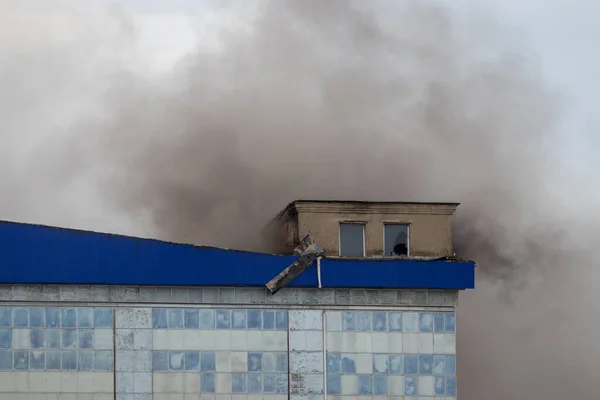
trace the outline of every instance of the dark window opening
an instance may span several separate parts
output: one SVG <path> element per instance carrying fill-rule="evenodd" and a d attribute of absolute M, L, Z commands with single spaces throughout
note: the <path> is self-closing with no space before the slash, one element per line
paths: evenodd
<path fill-rule="evenodd" d="M 384 224 L 384 256 L 409 256 L 409 228 L 408 224 Z"/>
<path fill-rule="evenodd" d="M 340 223 L 340 239 L 339 243 L 340 249 L 339 253 L 341 257 L 364 257 L 364 225 L 357 223 Z"/>

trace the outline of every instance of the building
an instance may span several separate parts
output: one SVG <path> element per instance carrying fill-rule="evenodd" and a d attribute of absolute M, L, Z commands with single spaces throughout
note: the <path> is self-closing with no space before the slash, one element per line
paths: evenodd
<path fill-rule="evenodd" d="M 302 201 L 292 203 L 274 219 L 267 231 L 281 254 L 255 253 L 0 221 L 0 399 L 98 399 L 310 400 L 317 399 L 456 399 L 456 334 L 455 311 L 459 290 L 474 288 L 474 263 L 453 258 L 451 224 L 457 204 L 377 203 Z M 308 233 L 325 250 L 317 262 L 272 296 L 264 285 L 298 260 L 292 248 Z"/>

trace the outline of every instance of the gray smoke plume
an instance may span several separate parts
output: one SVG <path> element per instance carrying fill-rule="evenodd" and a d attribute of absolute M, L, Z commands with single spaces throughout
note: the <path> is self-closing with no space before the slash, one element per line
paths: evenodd
<path fill-rule="evenodd" d="M 598 399 L 600 390 L 595 382 L 595 362 L 600 352 L 594 338 L 599 332 L 595 295 L 594 222 L 599 220 L 588 202 L 587 190 L 569 181 L 560 162 L 557 129 L 563 99 L 546 89 L 536 64 L 520 41 L 477 12 L 459 12 L 431 1 L 298 1 L 230 2 L 218 12 L 236 24 L 215 26 L 219 45 L 209 49 L 202 47 L 167 73 L 148 73 L 136 50 L 137 33 L 121 9 L 101 7 L 90 12 L 70 1 L 56 1 L 56 8 L 36 9 L 30 0 L 0 5 L 12 18 L 0 17 L 21 40 L 1 42 L 0 67 L 0 116 L 3 193 L 0 206 L 2 216 L 102 229 L 109 227 L 190 243 L 261 250 L 260 230 L 288 201 L 299 198 L 462 202 L 456 224 L 457 253 L 478 262 L 478 289 L 462 295 L 459 313 L 459 390 L 461 399 Z M 101 211 L 89 209 L 89 219 L 74 218 L 70 210 L 83 207 L 91 198 L 102 198 Z M 73 194 L 84 186 L 89 188 L 82 206 Z M 48 210 L 41 201 L 63 205 Z M 132 223 L 116 225 L 121 216 Z M 33 27 L 45 30 L 32 36 Z"/>

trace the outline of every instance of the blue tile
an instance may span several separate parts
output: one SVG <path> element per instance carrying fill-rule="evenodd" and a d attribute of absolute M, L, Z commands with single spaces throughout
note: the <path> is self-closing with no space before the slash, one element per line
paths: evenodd
<path fill-rule="evenodd" d="M 166 351 L 153 351 L 152 354 L 152 370 L 155 371 L 168 371 L 168 352 Z"/>
<path fill-rule="evenodd" d="M 207 330 L 211 330 L 215 328 L 214 315 L 214 311 L 212 310 L 199 310 L 199 329 Z"/>
<path fill-rule="evenodd" d="M 41 350 L 39 351 L 31 351 L 29 356 L 30 360 L 30 366 L 31 370 L 33 370 L 42 371 L 46 369 L 45 356 L 45 351 Z"/>
<path fill-rule="evenodd" d="M 55 370 L 53 371 L 61 370 L 62 368 L 61 352 L 58 350 L 54 350 L 50 351 L 46 351 L 46 370 Z"/>
<path fill-rule="evenodd" d="M 62 327 L 73 328 L 77 327 L 77 310 L 74 308 L 63 308 L 62 311 L 62 317 L 61 315 L 62 321 Z"/>
<path fill-rule="evenodd" d="M 78 347 L 81 349 L 89 349 L 93 348 L 93 334 L 91 329 L 82 329 L 78 331 Z"/>
<path fill-rule="evenodd" d="M 420 313 L 419 316 L 419 331 L 422 332 L 433 332 L 433 315 L 430 313 Z"/>
<path fill-rule="evenodd" d="M 167 314 L 167 310 L 165 309 L 159 309 L 156 308 L 152 309 L 152 325 L 154 329 L 164 329 L 168 328 Z"/>
<path fill-rule="evenodd" d="M 41 329 L 32 329 L 30 332 L 30 348 L 34 349 L 45 348 L 46 346 L 45 334 L 45 330 Z"/>
<path fill-rule="evenodd" d="M 59 349 L 61 346 L 61 331 L 56 329 L 50 329 L 46 330 L 46 347 L 50 349 Z"/>
<path fill-rule="evenodd" d="M 328 352 L 326 356 L 327 373 L 340 373 L 341 371 L 341 354 L 339 353 L 334 353 Z"/>
<path fill-rule="evenodd" d="M 373 394 L 376 395 L 386 395 L 387 397 L 388 391 L 388 377 L 384 375 L 375 375 L 373 379 Z"/>
<path fill-rule="evenodd" d="M 12 333 L 14 331 L 10 328 L 2 328 L 4 329 L 0 329 L 0 349 L 7 349 L 12 348 Z"/>
<path fill-rule="evenodd" d="M 288 387 L 289 383 L 287 374 L 278 374 L 276 380 L 276 393 L 288 393 Z"/>
<path fill-rule="evenodd" d="M 403 359 L 404 357 L 404 374 L 410 375 L 411 374 L 418 374 L 418 366 L 419 356 L 417 355 L 408 354 L 404 354 Z"/>
<path fill-rule="evenodd" d="M 387 331 L 387 313 L 383 312 L 373 312 L 373 331 L 377 331 L 381 332 L 383 331 Z"/>
<path fill-rule="evenodd" d="M 387 374 L 388 372 L 388 356 L 384 354 L 374 354 L 373 357 L 373 371 L 374 373 L 383 374 Z"/>
<path fill-rule="evenodd" d="M 58 308 L 48 308 L 44 311 L 46 311 L 46 327 L 51 328 L 58 328 L 61 326 L 60 315 L 60 309 Z"/>
<path fill-rule="evenodd" d="M 89 328 L 93 327 L 93 309 L 89 308 L 79 308 L 77 311 L 78 323 L 78 327 L 83 328 Z"/>
<path fill-rule="evenodd" d="M 29 323 L 28 313 L 28 309 L 20 308 L 14 308 L 13 311 L 13 323 L 14 327 L 28 327 Z"/>
<path fill-rule="evenodd" d="M 445 374 L 445 356 L 443 355 L 434 355 L 433 358 L 433 366 L 432 371 L 434 375 L 441 375 Z"/>
<path fill-rule="evenodd" d="M 194 310 L 192 309 L 190 310 L 185 310 L 184 313 L 184 327 L 187 329 L 199 329 L 199 315 L 198 310 Z"/>
<path fill-rule="evenodd" d="M 416 313 L 403 313 L 403 331 L 406 332 L 418 332 L 418 314 Z"/>
<path fill-rule="evenodd" d="M 45 321 L 45 309 L 43 308 L 30 308 L 29 310 L 30 324 L 31 327 L 44 327 L 46 326 Z"/>
<path fill-rule="evenodd" d="M 372 395 L 373 393 L 373 385 L 372 376 L 368 375 L 359 375 L 358 378 L 358 395 Z"/>
<path fill-rule="evenodd" d="M 248 329 L 260 330 L 262 326 L 262 312 L 259 310 L 248 310 L 247 315 L 247 319 Z"/>
<path fill-rule="evenodd" d="M 201 371 L 215 371 L 216 369 L 216 360 L 215 353 L 213 352 L 201 352 L 200 356 L 201 358 L 201 366 L 200 364 Z"/>
<path fill-rule="evenodd" d="M 114 356 L 112 350 L 98 350 L 94 352 L 94 371 L 112 371 L 114 368 Z M 153 364 L 154 362 L 154 356 L 153 358 Z M 166 356 L 165 359 L 166 362 Z"/>
<path fill-rule="evenodd" d="M 78 351 L 78 370 L 81 371 L 92 371 L 93 369 L 93 351 L 91 350 L 82 350 Z"/>
<path fill-rule="evenodd" d="M 109 308 L 95 308 L 94 311 L 94 327 L 98 328 L 102 327 L 113 328 L 113 310 Z"/>
<path fill-rule="evenodd" d="M 262 321 L 262 328 L 265 330 L 274 330 L 275 328 L 275 311 L 266 310 L 264 312 L 263 310 Z"/>
<path fill-rule="evenodd" d="M 455 317 L 453 313 L 449 313 L 445 314 L 445 332 L 448 333 L 454 333 L 455 331 Z"/>
<path fill-rule="evenodd" d="M 342 312 L 342 330 L 345 331 L 355 331 L 356 329 L 356 313 L 354 312 Z"/>
<path fill-rule="evenodd" d="M 262 362 L 261 371 L 264 372 L 275 372 L 276 370 L 276 358 L 275 353 L 265 352 L 266 353 L 262 353 Z"/>
<path fill-rule="evenodd" d="M 456 356 L 454 355 L 448 355 L 444 357 L 446 361 L 445 368 L 445 373 L 448 375 L 455 375 L 456 373 Z"/>
<path fill-rule="evenodd" d="M 434 320 L 433 325 L 435 334 L 436 333 L 443 333 L 444 331 L 444 325 L 445 323 L 444 318 L 444 314 L 440 313 L 436 313 L 435 315 L 434 313 Z"/>
<path fill-rule="evenodd" d="M 404 379 L 404 395 L 407 396 L 417 396 L 418 394 L 418 377 L 416 376 L 405 376 Z"/>
<path fill-rule="evenodd" d="M 77 331 L 74 329 L 64 329 L 61 331 L 62 335 L 62 346 L 60 346 L 64 349 L 73 349 L 77 348 Z"/>
<path fill-rule="evenodd" d="M 288 371 L 288 357 L 286 352 L 279 352 L 277 353 L 276 354 L 276 368 L 277 372 L 283 372 L 287 373 Z"/>
<path fill-rule="evenodd" d="M 433 355 L 422 354 L 420 355 L 419 356 L 419 374 L 424 375 L 430 375 L 434 372 L 432 372 L 433 366 Z"/>
<path fill-rule="evenodd" d="M 215 393 L 215 375 L 211 373 L 202 373 L 200 376 L 200 392 L 203 393 Z"/>
<path fill-rule="evenodd" d="M 252 372 L 256 372 L 261 371 L 262 361 L 262 353 L 252 352 L 248 353 L 247 360 L 247 365 L 248 371 Z"/>
<path fill-rule="evenodd" d="M 360 331 L 371 331 L 371 312 L 357 312 L 357 330 Z"/>
<path fill-rule="evenodd" d="M 65 350 L 63 351 L 62 352 L 62 370 L 72 371 L 76 371 L 78 366 L 77 357 L 77 351 L 73 350 Z"/>
<path fill-rule="evenodd" d="M 403 373 L 403 360 L 401 355 L 390 355 L 389 358 L 388 362 L 389 374 L 398 375 L 404 374 Z"/>
<path fill-rule="evenodd" d="M 235 329 L 239 330 L 243 330 L 247 329 L 246 312 L 246 310 L 233 310 L 232 313 L 232 328 Z"/>
<path fill-rule="evenodd" d="M 341 360 L 341 369 L 343 374 L 351 374 L 356 373 L 356 370 L 355 355 L 351 354 L 343 354 Z"/>
<path fill-rule="evenodd" d="M 11 327 L 12 325 L 12 309 L 9 307 L 0 307 L 0 327 Z M 12 359 L 11 362 L 12 364 Z"/>
<path fill-rule="evenodd" d="M 434 385 L 435 395 L 438 396 L 444 396 L 446 392 L 445 385 L 445 378 L 443 377 L 435 377 Z"/>
<path fill-rule="evenodd" d="M 197 351 L 186 351 L 185 354 L 185 362 L 184 360 L 185 366 L 185 370 L 188 371 L 199 371 L 200 369 L 200 353 Z"/>
<path fill-rule="evenodd" d="M 267 375 L 263 375 L 263 392 L 266 393 L 275 393 L 276 391 L 276 375 L 272 374 L 265 374 Z"/>
<path fill-rule="evenodd" d="M 247 374 L 235 373 L 233 374 L 232 375 L 232 392 L 235 393 L 246 393 L 247 389 Z"/>
<path fill-rule="evenodd" d="M 184 368 L 184 352 L 182 351 L 169 351 L 168 358 L 169 356 L 169 370 L 173 370 L 177 371 L 185 369 Z"/>
<path fill-rule="evenodd" d="M 184 327 L 183 318 L 183 310 L 179 309 L 168 309 L 168 328 L 171 329 L 176 328 L 174 329 L 182 328 Z"/>
<path fill-rule="evenodd" d="M 457 395 L 456 381 L 456 377 L 447 377 L 446 380 L 446 396 L 453 396 L 453 397 Z"/>
<path fill-rule="evenodd" d="M 262 389 L 262 382 L 261 375 L 259 374 L 248 374 L 247 378 L 248 388 L 248 393 L 261 393 Z"/>
<path fill-rule="evenodd" d="M 341 394 L 341 376 L 336 374 L 328 374 L 327 377 L 327 393 L 331 395 L 337 395 Z"/>
<path fill-rule="evenodd" d="M 0 350 L 0 371 L 5 371 L 14 369 L 13 368 L 13 351 L 11 350 Z"/>
<path fill-rule="evenodd" d="M 389 331 L 401 332 L 402 330 L 402 313 L 400 312 L 390 312 L 389 314 L 388 312 Z"/>
<path fill-rule="evenodd" d="M 15 350 L 14 353 L 14 361 L 13 366 L 15 370 L 28 370 L 29 368 L 29 351 L 25 350 Z"/>
<path fill-rule="evenodd" d="M 276 329 L 279 330 L 287 330 L 288 328 L 288 316 L 287 311 L 283 311 L 279 310 L 281 311 L 276 311 Z"/>
<path fill-rule="evenodd" d="M 219 329 L 230 329 L 231 327 L 231 315 L 230 310 L 217 310 L 216 313 L 216 328 Z"/>

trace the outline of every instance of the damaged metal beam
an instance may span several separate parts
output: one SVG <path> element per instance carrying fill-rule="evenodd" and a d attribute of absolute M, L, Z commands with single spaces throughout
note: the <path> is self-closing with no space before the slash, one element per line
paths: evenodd
<path fill-rule="evenodd" d="M 294 250 L 294 254 L 298 255 L 298 259 L 265 285 L 272 295 L 274 294 L 289 283 L 306 270 L 324 253 L 324 249 L 317 244 L 311 237 L 309 234 L 303 239 L 301 240 Z"/>

